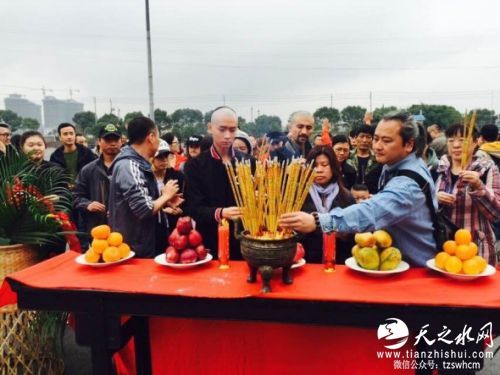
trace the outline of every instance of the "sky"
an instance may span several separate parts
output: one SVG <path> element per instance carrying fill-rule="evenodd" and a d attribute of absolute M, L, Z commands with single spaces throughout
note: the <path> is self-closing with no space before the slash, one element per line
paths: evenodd
<path fill-rule="evenodd" d="M 285 122 L 291 112 L 298 110 L 313 111 L 322 106 L 332 106 L 341 109 L 348 105 L 360 105 L 366 108 L 393 105 L 402 107 L 420 103 L 452 105 L 461 111 L 477 108 L 488 108 L 500 113 L 500 2 L 495 0 L 464 1 L 460 0 L 365 0 L 285 0 L 210 0 L 150 0 L 151 34 L 155 108 L 161 108 L 170 113 L 179 108 L 196 108 L 205 112 L 223 104 L 231 106 L 243 117 L 250 120 L 260 114 L 277 115 Z M 72 88 L 72 98 L 85 104 L 85 110 L 94 111 L 94 97 L 98 117 L 112 110 L 123 117 L 127 112 L 139 110 L 148 114 L 148 91 L 145 4 L 144 0 L 0 0 L 0 45 L 3 53 L 0 62 L 0 99 L 12 93 L 18 93 L 39 104 L 42 98 L 42 87 L 53 90 L 45 93 L 64 99 L 68 99 Z"/>

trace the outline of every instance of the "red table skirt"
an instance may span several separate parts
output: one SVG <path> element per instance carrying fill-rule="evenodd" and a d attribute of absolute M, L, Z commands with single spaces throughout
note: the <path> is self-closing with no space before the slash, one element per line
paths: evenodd
<path fill-rule="evenodd" d="M 154 375 L 179 374 L 187 375 L 192 374 L 216 375 L 227 374 L 284 374 L 288 375 L 317 374 L 409 374 L 415 371 L 394 370 L 393 359 L 377 359 L 377 351 L 387 351 L 377 339 L 375 329 L 306 325 L 260 322 L 204 320 L 172 318 L 150 318 L 151 357 Z M 408 346 L 400 350 L 404 350 L 412 348 Z"/>

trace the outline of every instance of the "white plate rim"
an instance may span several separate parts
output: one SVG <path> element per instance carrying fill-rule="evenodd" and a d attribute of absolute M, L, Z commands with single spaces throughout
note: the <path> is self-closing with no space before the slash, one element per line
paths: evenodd
<path fill-rule="evenodd" d="M 110 266 L 120 263 L 121 263 L 135 256 L 135 252 L 130 250 L 130 254 L 126 257 L 114 262 L 108 263 L 90 263 L 86 261 L 85 260 L 85 253 L 82 254 L 75 258 L 76 263 L 87 266 L 98 268 Z"/>
<path fill-rule="evenodd" d="M 166 254 L 164 253 L 160 254 L 154 258 L 155 263 L 172 268 L 179 269 L 183 269 L 195 267 L 206 263 L 210 262 L 213 258 L 212 254 L 208 253 L 205 259 L 192 263 L 187 264 L 177 263 L 169 263 L 165 261 Z"/>
<path fill-rule="evenodd" d="M 306 263 L 306 262 L 305 258 L 302 258 L 300 259 L 295 263 L 291 266 L 291 269 L 299 268 L 305 265 Z"/>
<path fill-rule="evenodd" d="M 356 261 L 354 257 L 349 257 L 351 258 L 346 259 L 345 264 L 347 267 L 353 270 L 370 275 L 379 276 L 383 276 L 395 274 L 400 273 L 407 271 L 410 267 L 408 263 L 402 260 L 396 269 L 391 270 L 387 271 L 371 270 L 364 269 L 359 266 Z"/>
<path fill-rule="evenodd" d="M 494 275 L 496 272 L 496 268 L 488 264 L 485 270 L 480 274 L 474 275 L 460 274 L 456 274 L 448 272 L 439 268 L 435 264 L 435 258 L 432 258 L 426 261 L 426 266 L 431 269 L 440 273 L 441 273 L 450 278 L 458 280 L 473 280 L 482 277 L 488 277 Z"/>

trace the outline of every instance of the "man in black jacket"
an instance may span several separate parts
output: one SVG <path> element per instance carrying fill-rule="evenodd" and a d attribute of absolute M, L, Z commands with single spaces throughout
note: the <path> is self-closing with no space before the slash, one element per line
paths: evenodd
<path fill-rule="evenodd" d="M 219 107 L 212 114 L 208 129 L 213 139 L 213 144 L 210 149 L 203 152 L 197 157 L 189 160 L 185 166 L 185 190 L 186 208 L 185 212 L 196 221 L 196 229 L 202 234 L 205 246 L 216 256 L 218 247 L 218 223 L 223 219 L 233 219 L 240 216 L 240 209 L 236 206 L 224 163 L 245 159 L 253 160 L 253 158 L 233 149 L 232 145 L 236 135 L 238 120 L 236 113 L 230 107 Z M 242 259 L 238 242 L 234 238 L 231 229 L 230 248 L 230 259 Z"/>
<path fill-rule="evenodd" d="M 110 179 L 111 175 L 109 168 L 121 149 L 121 133 L 117 127 L 112 124 L 108 124 L 100 129 L 98 137 L 98 143 L 101 154 L 99 158 L 91 162 L 84 167 L 78 175 L 73 193 L 74 201 L 74 208 L 79 210 L 83 213 L 85 231 L 89 233 L 94 226 L 107 223 L 107 211 Z"/>
<path fill-rule="evenodd" d="M 61 123 L 58 127 L 58 134 L 62 145 L 53 152 L 50 158 L 50 161 L 60 166 L 69 173 L 71 180 L 71 184 L 73 184 L 80 170 L 86 165 L 98 157 L 89 149 L 79 144 L 76 144 L 76 130 L 74 125 L 69 123 Z"/>

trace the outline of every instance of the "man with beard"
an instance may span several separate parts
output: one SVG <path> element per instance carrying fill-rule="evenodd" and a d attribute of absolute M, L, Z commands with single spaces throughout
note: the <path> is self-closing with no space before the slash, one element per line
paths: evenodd
<path fill-rule="evenodd" d="M 314 117 L 310 112 L 304 111 L 296 111 L 290 115 L 288 126 L 289 133 L 286 141 L 283 147 L 271 153 L 271 158 L 276 157 L 281 161 L 290 159 L 294 157 L 299 158 L 306 158 L 313 145 L 308 141 L 314 129 Z"/>
<path fill-rule="evenodd" d="M 86 165 L 80 172 L 77 178 L 75 188 L 73 192 L 74 200 L 74 208 L 79 210 L 82 213 L 85 231 L 89 233 L 94 226 L 107 223 L 107 211 L 110 179 L 111 175 L 109 168 L 121 149 L 121 133 L 117 127 L 112 124 L 108 124 L 100 129 L 98 137 L 98 145 L 101 152 L 99 158 Z"/>

